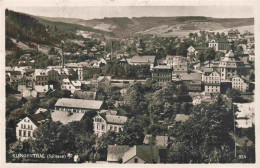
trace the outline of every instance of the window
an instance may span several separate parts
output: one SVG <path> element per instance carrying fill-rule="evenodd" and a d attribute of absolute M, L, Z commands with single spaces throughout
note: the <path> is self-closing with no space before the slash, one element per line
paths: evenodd
<path fill-rule="evenodd" d="M 134 163 L 138 163 L 138 158 L 135 158 L 134 161 Z"/>
<path fill-rule="evenodd" d="M 26 119 L 24 119 L 24 122 L 26 122 Z"/>
<path fill-rule="evenodd" d="M 100 128 L 99 124 L 97 124 L 97 130 L 101 129 Z"/>
<path fill-rule="evenodd" d="M 28 129 L 30 129 L 30 125 L 28 125 Z"/>
<path fill-rule="evenodd" d="M 19 135 L 21 138 L 22 134 L 22 130 L 19 130 Z"/>
<path fill-rule="evenodd" d="M 114 131 L 117 131 L 117 127 L 114 127 Z"/>
<path fill-rule="evenodd" d="M 23 136 L 26 137 L 26 130 L 23 131 Z"/>
<path fill-rule="evenodd" d="M 28 131 L 28 137 L 31 137 L 31 131 Z"/>
<path fill-rule="evenodd" d="M 104 124 L 102 124 L 102 130 L 106 129 L 105 128 Z"/>
<path fill-rule="evenodd" d="M 113 130 L 113 128 L 114 127 L 110 126 L 110 130 Z"/>
<path fill-rule="evenodd" d="M 21 128 L 23 129 L 23 124 L 21 124 Z"/>

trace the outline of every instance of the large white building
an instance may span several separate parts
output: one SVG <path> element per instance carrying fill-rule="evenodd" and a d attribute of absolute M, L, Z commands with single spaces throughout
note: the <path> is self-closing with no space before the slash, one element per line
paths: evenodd
<path fill-rule="evenodd" d="M 113 131 L 118 132 L 123 130 L 123 127 L 126 121 L 127 121 L 127 117 L 123 116 L 120 116 L 108 114 L 101 113 L 103 114 L 97 114 L 97 115 L 93 117 L 94 122 L 93 123 L 94 133 L 100 137 L 101 136 L 107 132 L 109 131 Z"/>
<path fill-rule="evenodd" d="M 176 56 L 168 55 L 166 56 L 166 60 L 167 66 L 168 66 L 172 68 L 173 68 L 173 72 L 176 73 L 186 73 L 187 71 L 187 58 L 182 56 Z"/>
<path fill-rule="evenodd" d="M 205 93 L 220 93 L 220 89 L 221 79 L 220 74 L 216 71 L 212 71 L 212 72 L 206 75 L 204 75 L 204 79 Z"/>
<path fill-rule="evenodd" d="M 232 78 L 232 88 L 235 89 L 239 90 L 243 92 L 245 92 L 249 90 L 249 84 L 246 80 L 246 79 L 241 78 L 243 77 L 236 76 Z"/>
<path fill-rule="evenodd" d="M 225 56 L 222 60 L 221 59 L 219 63 L 219 67 L 221 74 L 221 81 L 232 81 L 232 77 L 238 75 L 245 75 L 250 67 L 245 66 L 245 64 L 241 61 L 236 59 L 232 50 L 230 50 Z"/>
<path fill-rule="evenodd" d="M 61 89 L 63 90 L 67 90 L 71 91 L 72 95 L 75 91 L 77 91 L 81 90 L 82 83 L 79 81 L 71 81 L 67 78 L 62 80 Z"/>
<path fill-rule="evenodd" d="M 21 140 L 22 141 L 30 138 L 34 138 L 34 133 L 33 133 L 35 129 L 39 127 L 40 124 L 46 121 L 47 117 L 47 111 L 43 112 L 39 112 L 35 114 L 28 116 L 24 118 L 19 122 L 17 123 L 16 130 L 16 136 L 17 140 Z"/>

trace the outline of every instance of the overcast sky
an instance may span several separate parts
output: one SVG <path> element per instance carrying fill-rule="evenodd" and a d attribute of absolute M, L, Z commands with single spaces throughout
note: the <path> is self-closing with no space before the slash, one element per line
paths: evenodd
<path fill-rule="evenodd" d="M 221 18 L 243 18 L 254 17 L 254 11 L 252 7 L 248 6 L 120 6 L 98 6 L 76 7 L 72 7 L 70 6 L 66 7 L 9 7 L 8 8 L 16 11 L 39 16 L 55 17 L 78 18 L 84 19 L 88 20 L 89 19 L 109 17 L 129 17 L 156 16 L 166 17 L 169 16 L 203 16 Z"/>

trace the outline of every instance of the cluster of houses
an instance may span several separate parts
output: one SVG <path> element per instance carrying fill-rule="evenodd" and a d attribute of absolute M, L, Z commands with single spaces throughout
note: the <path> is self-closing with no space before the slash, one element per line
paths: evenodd
<path fill-rule="evenodd" d="M 56 101 L 54 109 L 46 109 L 40 108 L 33 114 L 21 119 L 17 124 L 16 131 L 16 136 L 18 140 L 24 140 L 30 138 L 34 138 L 34 131 L 43 123 L 50 119 L 54 121 L 60 122 L 65 125 L 71 122 L 83 120 L 86 113 L 92 110 L 96 111 L 97 115 L 93 117 L 93 132 L 99 137 L 110 131 L 120 132 L 124 130 L 124 125 L 128 119 L 126 116 L 117 115 L 117 111 L 113 110 L 108 110 L 104 101 L 96 100 L 96 92 L 91 93 L 82 91 L 82 87 L 89 84 L 106 89 L 113 81 L 117 83 L 120 82 L 124 83 L 126 79 L 114 79 L 110 76 L 99 76 L 95 79 L 85 80 L 85 73 L 87 69 L 92 69 L 99 68 L 106 64 L 110 57 L 110 55 L 100 59 L 100 54 L 94 46 L 91 51 L 97 59 L 90 61 L 64 64 L 63 57 L 61 66 L 49 66 L 44 69 L 35 69 L 29 66 L 6 67 L 6 82 L 22 94 L 15 96 L 26 98 L 33 97 L 42 98 L 49 92 L 56 90 L 54 89 L 68 90 L 79 98 L 61 98 Z M 193 105 L 199 104 L 203 101 L 210 101 L 218 93 L 225 93 L 227 88 L 231 88 L 239 90 L 244 93 L 251 91 L 251 86 L 253 82 L 249 80 L 249 74 L 252 68 L 248 61 L 255 61 L 253 48 L 254 42 L 250 39 L 247 45 L 239 45 L 248 56 L 247 62 L 239 59 L 234 53 L 230 46 L 230 39 L 234 40 L 240 37 L 238 31 L 230 31 L 227 40 L 222 40 L 213 39 L 209 41 L 209 46 L 218 51 L 224 52 L 225 56 L 219 61 L 205 62 L 198 65 L 196 60 L 190 60 L 188 56 L 197 55 L 199 51 L 205 50 L 205 47 L 196 47 L 190 46 L 187 50 L 188 57 L 172 55 L 167 55 L 165 59 L 161 60 L 157 60 L 155 55 L 135 55 L 131 58 L 122 57 L 118 58 L 118 64 L 123 65 L 129 64 L 133 66 L 148 65 L 152 75 L 152 79 L 156 81 L 161 85 L 171 82 L 182 83 L 186 85 L 189 92 L 193 99 Z M 166 163 L 165 150 L 169 141 L 174 140 L 174 137 L 145 135 L 143 145 L 128 146 L 124 145 L 108 145 L 107 163 Z M 251 103 L 248 107 L 237 105 L 242 113 L 237 114 L 237 128 L 251 128 L 254 124 L 254 109 Z M 169 123 L 169 129 L 177 124 L 181 124 L 193 116 L 182 114 L 178 114 L 172 123 Z M 77 74 L 77 79 L 72 78 L 72 71 Z M 147 145 L 153 142 L 155 143 L 153 147 Z M 130 84 L 137 81 L 127 80 Z M 125 93 L 125 89 L 121 89 L 121 94 Z M 140 80 L 142 83 L 146 80 Z M 244 138 L 244 142 L 248 139 Z M 247 113 L 249 108 L 250 113 Z"/>

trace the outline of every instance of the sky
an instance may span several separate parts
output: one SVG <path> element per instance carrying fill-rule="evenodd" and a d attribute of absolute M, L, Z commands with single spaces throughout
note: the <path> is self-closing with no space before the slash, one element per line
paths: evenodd
<path fill-rule="evenodd" d="M 12 6 L 7 8 L 15 11 L 25 13 L 39 16 L 54 17 L 77 18 L 83 19 L 87 20 L 96 18 L 113 17 L 128 17 L 130 18 L 135 17 L 154 16 L 161 17 L 184 16 L 203 16 L 219 18 L 245 18 L 254 17 L 254 11 L 252 7 L 248 6 L 88 6 L 82 7 L 74 6 L 65 6 L 59 7 L 55 6 L 47 7 L 18 7 Z"/>

